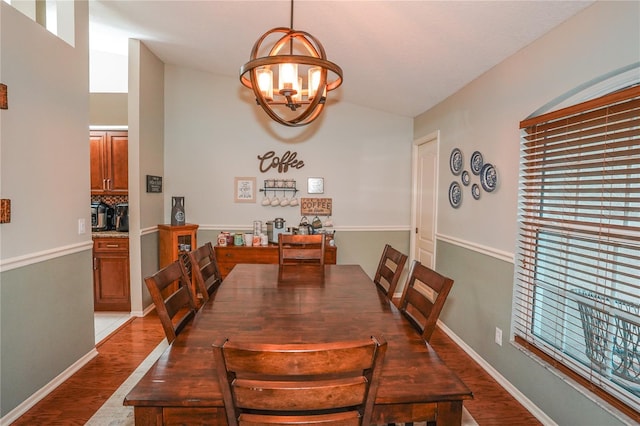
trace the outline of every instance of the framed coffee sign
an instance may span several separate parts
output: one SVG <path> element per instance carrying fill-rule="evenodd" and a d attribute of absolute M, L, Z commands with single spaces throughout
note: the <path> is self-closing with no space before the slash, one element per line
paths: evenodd
<path fill-rule="evenodd" d="M 300 202 L 301 210 L 301 215 L 305 215 L 332 216 L 332 198 L 301 198 Z"/>

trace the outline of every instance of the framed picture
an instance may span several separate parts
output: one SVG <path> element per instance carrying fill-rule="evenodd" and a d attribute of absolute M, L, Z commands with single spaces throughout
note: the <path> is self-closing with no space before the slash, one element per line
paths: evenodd
<path fill-rule="evenodd" d="M 323 194 L 324 192 L 324 182 L 323 178 L 317 178 L 312 177 L 308 178 L 308 184 L 307 193 L 312 194 Z"/>
<path fill-rule="evenodd" d="M 146 175 L 146 185 L 147 187 L 146 192 L 149 193 L 162 193 L 162 177 L 158 176 Z"/>
<path fill-rule="evenodd" d="M 234 180 L 234 202 L 239 203 L 256 203 L 256 177 L 236 177 Z"/>

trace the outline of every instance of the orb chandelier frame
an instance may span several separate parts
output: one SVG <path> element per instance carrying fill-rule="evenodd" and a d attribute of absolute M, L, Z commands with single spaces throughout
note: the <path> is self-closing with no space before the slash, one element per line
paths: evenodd
<path fill-rule="evenodd" d="M 328 60 L 324 48 L 318 39 L 307 32 L 293 30 L 293 0 L 291 0 L 291 15 L 290 28 L 282 27 L 273 28 L 262 35 L 253 46 L 249 61 L 240 68 L 240 80 L 242 84 L 253 91 L 258 105 L 275 121 L 283 125 L 291 127 L 304 126 L 314 121 L 320 114 L 325 106 L 328 93 L 341 85 L 343 73 L 338 65 Z M 308 68 L 307 89 L 302 88 L 303 77 L 298 75 L 298 65 Z M 268 51 L 267 56 L 257 57 L 262 52 L 267 52 L 263 45 L 275 37 L 280 37 Z M 273 88 L 273 69 L 278 65 L 278 91 Z M 289 45 L 289 53 L 281 53 L 282 48 Z M 329 80 L 330 72 L 333 79 Z"/>

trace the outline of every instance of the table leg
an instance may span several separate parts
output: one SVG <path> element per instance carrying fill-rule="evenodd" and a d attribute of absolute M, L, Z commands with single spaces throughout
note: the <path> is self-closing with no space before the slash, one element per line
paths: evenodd
<path fill-rule="evenodd" d="M 163 425 L 163 411 L 162 407 L 151 407 L 135 406 L 134 411 L 135 426 L 159 426 Z"/>
<path fill-rule="evenodd" d="M 462 419 L 462 413 L 463 401 L 448 401 L 446 402 L 439 402 L 437 410 L 436 425 L 439 426 L 461 425 Z"/>

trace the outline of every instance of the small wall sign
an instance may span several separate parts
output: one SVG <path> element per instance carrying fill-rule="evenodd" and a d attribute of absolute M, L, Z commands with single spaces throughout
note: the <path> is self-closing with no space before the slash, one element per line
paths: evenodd
<path fill-rule="evenodd" d="M 332 198 L 301 198 L 300 202 L 301 210 L 301 215 L 309 215 L 328 216 L 332 216 Z"/>
<path fill-rule="evenodd" d="M 314 178 L 310 177 L 309 179 L 308 177 L 308 184 L 307 193 L 312 194 L 323 194 L 324 192 L 324 179 L 322 178 Z"/>
<path fill-rule="evenodd" d="M 234 188 L 235 192 L 234 197 L 234 202 L 239 203 L 256 203 L 256 177 L 236 177 L 234 181 Z"/>
<path fill-rule="evenodd" d="M 162 193 L 162 177 L 158 176 L 146 175 L 146 181 L 147 187 L 146 192 L 149 193 Z"/>
<path fill-rule="evenodd" d="M 0 223 L 10 223 L 11 219 L 11 200 L 9 199 L 0 199 Z"/>

